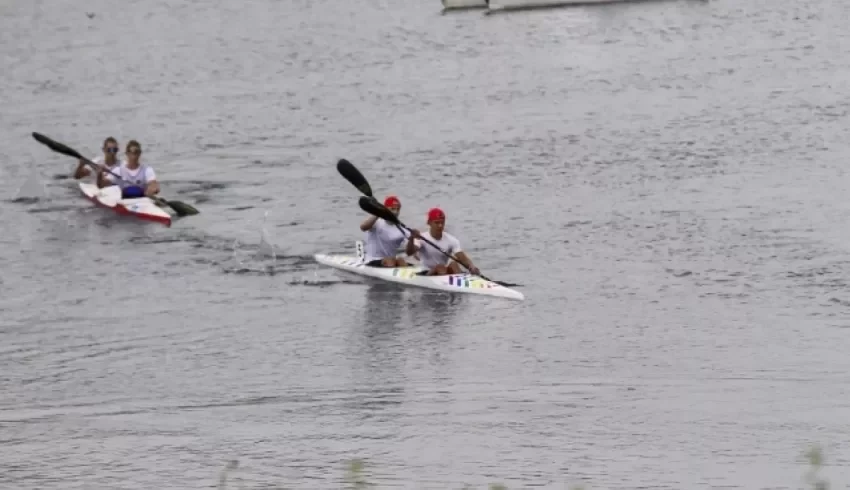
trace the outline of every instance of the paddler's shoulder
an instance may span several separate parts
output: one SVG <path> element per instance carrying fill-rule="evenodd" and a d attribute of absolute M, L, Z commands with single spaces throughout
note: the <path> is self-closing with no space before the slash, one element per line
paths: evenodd
<path fill-rule="evenodd" d="M 454 235 L 444 230 L 443 233 L 443 237 L 449 240 L 454 241 L 459 241 L 459 239 Z"/>

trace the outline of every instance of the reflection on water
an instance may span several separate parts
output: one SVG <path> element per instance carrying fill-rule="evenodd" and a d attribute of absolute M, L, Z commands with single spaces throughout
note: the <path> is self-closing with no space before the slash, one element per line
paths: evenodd
<path fill-rule="evenodd" d="M 406 379 L 404 372 L 421 363 L 432 366 L 444 365 L 447 359 L 458 313 L 465 309 L 468 298 L 459 295 L 417 288 L 407 288 L 391 283 L 375 283 L 369 285 L 366 291 L 362 314 L 353 327 L 350 354 L 355 366 L 352 370 L 360 385 L 386 385 L 393 382 L 405 383 Z"/>
<path fill-rule="evenodd" d="M 357 407 L 356 415 L 361 419 L 368 419 L 377 416 L 379 411 L 384 417 L 393 416 L 394 412 L 386 413 L 387 408 L 401 406 L 406 380 L 404 375 L 405 355 L 401 311 L 404 307 L 403 301 L 403 291 L 398 286 L 384 283 L 377 283 L 368 285 L 362 316 L 354 319 L 348 357 L 351 361 L 352 390 L 355 394 L 353 402 Z"/>
<path fill-rule="evenodd" d="M 391 284 L 370 284 L 367 290 L 362 317 L 353 321 L 353 338 L 349 343 L 352 347 L 351 358 L 355 360 L 357 367 L 353 370 L 358 378 L 358 384 L 379 385 L 397 377 L 403 370 L 403 346 L 401 316 L 403 293 L 398 287 Z"/>
<path fill-rule="evenodd" d="M 423 364 L 429 366 L 434 370 L 427 375 L 434 381 L 438 382 L 447 378 L 450 370 L 449 362 L 454 330 L 464 326 L 457 323 L 458 314 L 466 309 L 468 299 L 461 294 L 424 290 L 415 290 L 408 303 L 408 313 L 418 337 L 409 344 L 419 346 L 419 356 Z"/>
<path fill-rule="evenodd" d="M 463 309 L 466 304 L 465 300 L 468 299 L 462 294 L 455 294 L 439 291 L 417 290 L 412 301 L 409 302 L 410 306 L 409 311 L 416 324 L 429 324 L 437 329 L 446 330 L 453 322 L 458 313 Z"/>
<path fill-rule="evenodd" d="M 366 303 L 364 307 L 364 324 L 367 337 L 377 342 L 386 336 L 397 333 L 401 319 L 401 312 L 404 307 L 403 301 L 404 297 L 404 288 L 395 284 L 384 282 L 369 282 L 366 294 Z"/>

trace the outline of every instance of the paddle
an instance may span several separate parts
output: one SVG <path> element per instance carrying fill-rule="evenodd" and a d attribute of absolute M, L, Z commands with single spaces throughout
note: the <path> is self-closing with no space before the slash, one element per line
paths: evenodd
<path fill-rule="evenodd" d="M 366 179 L 362 174 L 352 163 L 345 159 L 340 159 L 337 164 L 337 169 L 340 174 L 362 193 L 377 202 L 374 197 L 373 192 L 370 185 Z M 396 224 L 396 227 L 403 232 L 402 227 Z"/>
<path fill-rule="evenodd" d="M 100 169 L 98 165 L 82 156 L 79 152 L 61 143 L 55 141 L 39 133 L 33 132 L 32 135 L 35 140 L 43 144 L 56 152 L 81 160 L 86 164 L 96 169 Z M 163 204 L 169 206 L 176 212 L 178 216 L 184 216 L 195 215 L 199 213 L 197 209 L 190 205 L 179 201 L 169 201 L 163 198 L 156 196 L 148 196 L 153 200 L 162 205 Z M 121 181 L 120 176 L 107 169 L 109 173 Z"/>
<path fill-rule="evenodd" d="M 396 215 L 372 197 L 360 197 L 359 204 L 364 211 L 410 231 L 412 230 L 401 222 Z M 426 238 L 420 237 L 423 241 L 461 265 L 468 270 L 468 267 L 460 261 L 454 256 L 448 253 Z M 479 273 L 478 276 L 488 281 L 507 287 L 513 287 L 520 286 L 520 284 L 498 281 L 494 281 Z"/>
<path fill-rule="evenodd" d="M 374 197 L 372 190 L 367 180 L 357 168 L 346 159 L 340 159 L 337 164 L 337 169 L 339 173 L 363 194 L 369 197 Z"/>

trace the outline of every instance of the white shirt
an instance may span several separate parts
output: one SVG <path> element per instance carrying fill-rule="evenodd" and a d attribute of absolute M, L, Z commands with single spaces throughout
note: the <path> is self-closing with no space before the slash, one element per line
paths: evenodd
<path fill-rule="evenodd" d="M 105 158 L 102 154 L 89 159 L 94 163 L 98 165 L 103 164 L 105 165 Z M 116 158 L 114 165 L 110 167 L 108 166 L 106 167 L 114 172 L 116 172 L 124 162 L 124 161 Z M 96 170 L 92 170 L 93 174 L 91 175 L 96 176 Z"/>
<path fill-rule="evenodd" d="M 105 164 L 105 159 L 104 155 L 101 154 L 91 159 L 92 162 L 96 164 Z M 116 158 L 115 162 L 112 167 L 107 167 L 111 169 L 121 165 L 125 162 L 124 161 Z"/>
<path fill-rule="evenodd" d="M 143 164 L 138 168 L 132 170 L 126 167 L 126 161 L 122 161 L 120 166 L 112 167 L 112 172 L 104 175 L 109 182 L 121 185 L 137 185 L 141 187 L 145 187 L 147 183 L 156 180 L 156 175 L 152 167 Z M 112 173 L 120 176 L 121 183 Z M 144 170 L 144 175 L 139 174 Z"/>
<path fill-rule="evenodd" d="M 447 256 L 427 243 L 420 239 L 415 239 L 414 245 L 418 251 L 421 264 L 426 268 L 431 269 L 438 265 L 447 265 L 451 259 Z M 450 255 L 455 255 L 462 251 L 461 244 L 457 238 L 443 231 L 441 239 L 438 240 L 431 236 L 429 232 L 422 233 L 421 236 L 433 243 Z"/>
<path fill-rule="evenodd" d="M 365 245 L 365 254 L 367 262 L 388 257 L 395 257 L 399 248 L 409 234 L 406 230 L 402 231 L 397 227 L 380 218 L 375 221 L 371 229 L 365 232 L 366 236 Z"/>

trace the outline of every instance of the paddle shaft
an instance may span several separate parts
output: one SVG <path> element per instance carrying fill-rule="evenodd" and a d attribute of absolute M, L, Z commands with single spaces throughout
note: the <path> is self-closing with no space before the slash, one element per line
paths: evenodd
<path fill-rule="evenodd" d="M 420 239 L 456 262 L 460 264 L 468 271 L 472 273 L 468 266 L 461 261 L 456 257 L 452 255 L 445 251 L 435 244 L 426 238 L 420 235 Z M 476 275 L 487 281 L 499 284 L 503 286 L 515 286 L 515 284 L 501 281 L 495 281 L 480 273 L 474 275 Z M 406 225 L 400 224 L 406 229 L 411 230 Z"/>
<path fill-rule="evenodd" d="M 85 158 L 80 158 L 84 163 L 92 167 L 99 172 L 101 170 L 101 166 Z M 103 170 L 110 174 L 120 181 L 125 182 L 119 175 L 115 173 L 104 165 Z"/>
<path fill-rule="evenodd" d="M 450 254 L 428 239 L 420 235 L 419 239 L 420 239 L 443 254 L 444 255 L 458 263 L 466 269 L 471 273 L 470 268 L 455 256 Z M 399 221 L 396 225 L 403 227 L 409 231 L 413 231 L 411 229 Z M 488 281 L 495 282 L 483 275 L 479 273 L 478 276 Z"/>
<path fill-rule="evenodd" d="M 449 258 L 458 263 L 471 273 L 472 273 L 468 266 L 461 261 L 455 256 L 447 252 L 431 241 L 420 234 L 419 240 L 420 239 Z M 376 202 L 377 205 L 384 209 L 383 211 L 379 209 L 377 210 L 380 214 L 384 214 L 388 217 L 393 217 L 392 221 L 382 217 L 382 219 L 393 222 L 396 226 L 406 228 L 410 233 L 412 229 L 403 223 L 384 206 L 381 204 Z M 493 280 L 482 274 L 480 272 L 476 275 L 485 280 L 499 284 L 506 287 L 516 286 L 517 284 Z M 386 214 L 382 212 L 386 210 Z"/>
<path fill-rule="evenodd" d="M 409 227 L 400 221 L 391 211 L 381 204 L 373 200 L 368 202 L 364 208 L 361 201 L 361 207 L 368 212 L 372 213 L 386 220 L 395 224 L 396 226 L 405 228 L 409 232 L 413 231 Z M 466 264 L 461 261 L 455 256 L 447 252 L 428 239 L 420 235 L 420 239 L 449 258 L 460 264 L 471 273 L 473 273 Z M 482 274 L 480 272 L 476 275 L 488 281 L 496 283 L 506 287 L 517 286 L 517 284 L 493 280 Z M 373 208 L 374 205 L 378 207 Z"/>

